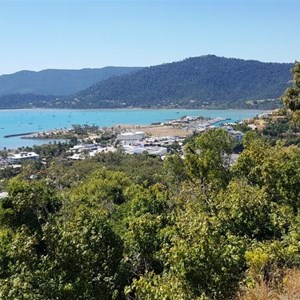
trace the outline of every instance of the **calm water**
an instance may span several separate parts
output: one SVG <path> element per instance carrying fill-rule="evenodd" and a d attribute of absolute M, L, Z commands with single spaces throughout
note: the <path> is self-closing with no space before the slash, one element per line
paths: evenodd
<path fill-rule="evenodd" d="M 25 146 L 29 146 L 47 143 L 49 141 L 41 140 L 31 140 L 21 139 L 20 137 L 4 138 L 5 135 L 31 132 L 55 129 L 67 128 L 71 128 L 73 124 L 86 124 L 90 125 L 94 124 L 100 126 L 110 126 L 120 124 L 129 124 L 146 125 L 155 122 L 163 122 L 169 120 L 178 118 L 182 116 L 191 116 L 218 117 L 229 118 L 233 121 L 237 121 L 258 115 L 263 111 L 255 110 L 184 110 L 172 109 L 150 110 L 60 110 L 53 110 L 37 109 L 31 110 L 0 110 L 0 149 L 6 148 L 11 149 Z"/>

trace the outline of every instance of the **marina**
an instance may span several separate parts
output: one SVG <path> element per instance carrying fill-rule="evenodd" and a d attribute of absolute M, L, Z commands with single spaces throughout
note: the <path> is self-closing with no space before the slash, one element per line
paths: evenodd
<path fill-rule="evenodd" d="M 260 110 L 213 110 L 161 109 L 157 110 L 135 109 L 128 109 L 76 110 L 53 109 L 49 110 L 43 109 L 29 109 L 25 110 L 0 110 L 0 149 L 17 149 L 15 148 L 44 144 L 49 142 L 49 140 L 41 139 L 21 139 L 20 135 L 31 132 L 41 132 L 58 129 L 70 129 L 74 124 L 87 125 L 94 125 L 102 127 L 108 127 L 126 124 L 137 125 L 147 125 L 157 122 L 167 122 L 171 120 L 175 120 L 185 116 L 195 117 L 214 118 L 226 119 L 232 122 L 239 121 L 259 115 L 264 112 Z M 10 138 L 5 138 L 5 136 L 10 136 Z"/>

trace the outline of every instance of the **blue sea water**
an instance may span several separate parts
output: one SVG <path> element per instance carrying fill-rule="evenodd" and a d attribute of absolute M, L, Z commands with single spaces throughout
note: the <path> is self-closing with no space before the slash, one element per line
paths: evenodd
<path fill-rule="evenodd" d="M 196 110 L 174 109 L 145 110 L 141 109 L 125 109 L 119 110 L 115 109 L 89 110 L 72 110 L 29 109 L 25 110 L 0 110 L 0 151 L 4 148 L 13 149 L 24 146 L 30 146 L 44 144 L 50 142 L 47 140 L 29 140 L 18 137 L 4 138 L 5 135 L 16 134 L 48 130 L 54 129 L 71 128 L 73 124 L 86 124 L 90 125 L 107 126 L 107 127 L 120 124 L 126 124 L 147 125 L 156 122 L 162 122 L 179 118 L 183 116 L 201 116 L 214 118 L 217 117 L 228 118 L 232 121 L 238 121 L 255 116 L 263 112 L 259 110 Z"/>

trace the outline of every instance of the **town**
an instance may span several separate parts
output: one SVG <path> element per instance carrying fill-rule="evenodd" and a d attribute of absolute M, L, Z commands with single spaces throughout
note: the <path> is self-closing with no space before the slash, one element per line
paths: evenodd
<path fill-rule="evenodd" d="M 183 143 L 186 138 L 193 135 L 202 133 L 215 128 L 220 127 L 225 129 L 229 133 L 236 138 L 237 142 L 241 142 L 243 135 L 242 131 L 234 130 L 235 123 L 228 123 L 229 120 L 218 117 L 213 119 L 198 117 L 185 116 L 181 118 L 162 123 L 156 123 L 148 126 L 126 125 L 119 125 L 108 128 L 101 128 L 97 126 L 79 125 L 73 125 L 72 129 L 53 130 L 51 131 L 26 134 L 21 138 L 39 139 L 43 138 L 45 142 L 53 141 L 55 144 L 57 140 L 64 141 L 70 145 L 66 151 L 66 158 L 72 160 L 80 160 L 103 153 L 120 151 L 129 154 L 137 154 L 146 153 L 159 156 L 164 159 L 166 155 L 175 150 L 184 155 Z M 26 151 L 22 149 L 6 151 L 5 155 L 0 156 L 0 163 L 1 167 L 12 166 L 16 168 L 21 167 L 21 162 L 34 161 L 42 159 L 39 154 L 32 151 Z"/>

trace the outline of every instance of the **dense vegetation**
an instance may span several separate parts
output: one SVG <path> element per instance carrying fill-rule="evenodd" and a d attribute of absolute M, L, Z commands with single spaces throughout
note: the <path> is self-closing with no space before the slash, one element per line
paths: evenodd
<path fill-rule="evenodd" d="M 240 105 L 248 100 L 271 99 L 279 98 L 291 79 L 290 70 L 293 64 L 264 63 L 256 61 L 224 58 L 210 55 L 200 57 L 190 58 L 182 61 L 145 68 L 135 73 L 108 79 L 99 83 L 76 95 L 76 107 L 151 107 L 155 106 L 198 107 L 203 105 L 210 106 L 236 107 L 236 101 Z"/>
<path fill-rule="evenodd" d="M 223 129 L 215 129 L 190 138 L 185 145 L 185 159 L 176 153 L 163 160 L 146 154 L 138 155 L 127 155 L 120 153 L 101 154 L 91 159 L 75 162 L 64 159 L 64 150 L 61 144 L 46 146 L 38 149 L 49 159 L 39 163 L 26 164 L 18 175 L 2 172 L 1 186 L 8 191 L 8 196 L 0 201 L 0 298 L 9 300 L 76 299 L 178 300 L 279 299 L 299 300 L 300 247 L 300 148 L 279 138 L 274 145 L 256 132 L 248 131 L 242 141 L 243 150 L 236 163 L 232 164 L 231 153 L 237 145 L 236 140 Z M 293 110 L 287 110 L 288 121 L 299 127 L 298 108 L 294 106 Z M 284 98 L 287 109 L 294 99 L 287 91 Z M 297 79 L 292 88 L 297 89 Z M 296 76 L 298 64 L 293 70 Z"/>
<path fill-rule="evenodd" d="M 193 139 L 186 146 L 187 152 L 184 160 L 177 155 L 170 156 L 163 162 L 158 158 L 146 155 L 102 154 L 92 159 L 73 163 L 61 158 L 49 160 L 47 166 L 40 164 L 26 165 L 20 174 L 9 181 L 6 188 L 10 196 L 1 200 L 0 219 L 1 228 L 0 241 L 0 299 L 196 299 L 233 299 L 244 285 L 251 286 L 260 280 L 279 286 L 286 270 L 300 267 L 299 237 L 300 153 L 299 147 L 282 145 L 270 146 L 263 138 L 250 132 L 244 138 L 244 149 L 237 163 L 231 166 L 229 157 L 236 142 L 224 131 L 219 129 L 211 131 Z"/>
<path fill-rule="evenodd" d="M 296 63 L 293 69 L 294 78 L 292 86 L 287 89 L 282 99 L 286 107 L 291 111 L 292 111 L 293 119 L 294 122 L 298 122 L 300 119 L 300 63 Z"/>
<path fill-rule="evenodd" d="M 285 92 L 282 98 L 284 104 L 287 109 L 279 110 L 276 116 L 272 119 L 267 121 L 267 123 L 264 127 L 262 133 L 271 143 L 275 144 L 279 139 L 287 145 L 292 145 L 292 144 L 300 146 L 300 137 L 299 133 L 300 129 L 300 70 L 300 65 L 298 62 L 293 69 L 294 79 L 293 83 Z"/>
<path fill-rule="evenodd" d="M 126 67 L 107 67 L 99 69 L 66 70 L 58 70 L 54 69 L 44 70 L 38 72 L 28 71 L 22 71 L 12 74 L 0 76 L 0 95 L 23 94 L 29 94 L 52 95 L 61 96 L 75 93 L 92 85 L 113 76 L 116 76 L 140 70 L 142 68 Z"/>
<path fill-rule="evenodd" d="M 251 60 L 231 59 L 210 55 L 191 58 L 179 62 L 171 63 L 145 68 L 121 68 L 85 69 L 77 71 L 67 70 L 47 70 L 39 72 L 32 72 L 24 71 L 11 75 L 0 76 L 0 94 L 12 94 L 0 97 L 0 108 L 9 108 L 40 107 L 47 108 L 105 108 L 140 107 L 146 108 L 153 107 L 200 108 L 205 107 L 212 108 L 250 108 L 269 109 L 281 107 L 280 96 L 283 90 L 288 86 L 291 79 L 290 70 L 293 64 L 265 63 Z M 38 96 L 34 94 L 55 95 L 53 96 Z M 73 94 L 70 96 L 61 96 L 61 95 Z"/>
<path fill-rule="evenodd" d="M 13 109 L 20 108 L 18 109 L 25 108 L 45 107 L 49 107 L 49 103 L 55 103 L 56 101 L 55 102 L 56 97 L 54 96 L 48 96 L 32 94 L 11 94 L 13 95 L 8 95 L 0 96 L 0 109 Z"/>

